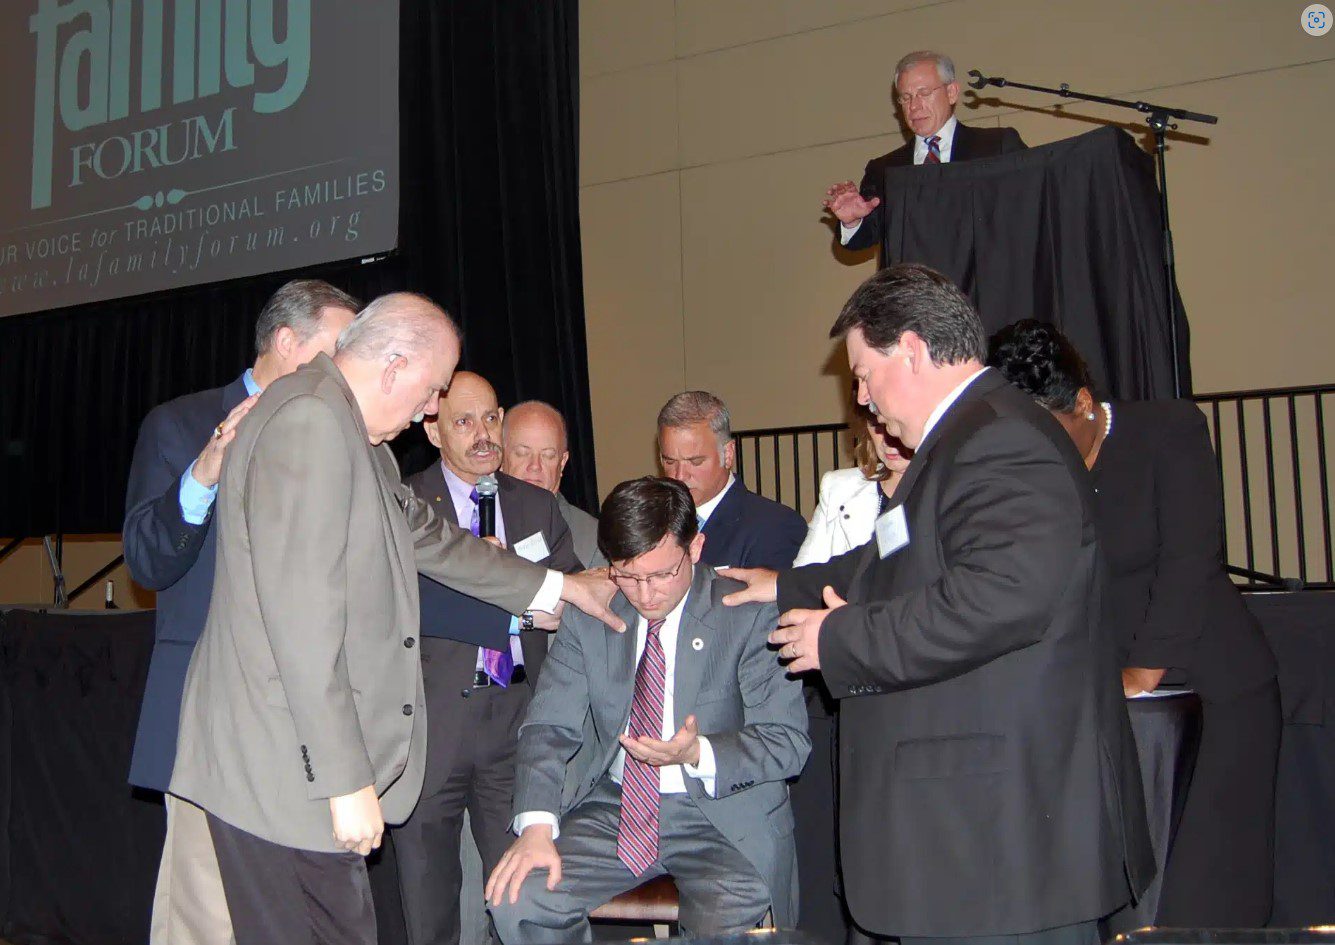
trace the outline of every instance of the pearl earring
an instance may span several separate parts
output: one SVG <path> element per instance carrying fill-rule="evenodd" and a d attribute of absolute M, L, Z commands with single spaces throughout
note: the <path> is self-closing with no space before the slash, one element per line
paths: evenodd
<path fill-rule="evenodd" d="M 1086 419 L 1089 421 L 1093 421 L 1096 419 L 1096 415 L 1092 410 L 1086 413 Z"/>

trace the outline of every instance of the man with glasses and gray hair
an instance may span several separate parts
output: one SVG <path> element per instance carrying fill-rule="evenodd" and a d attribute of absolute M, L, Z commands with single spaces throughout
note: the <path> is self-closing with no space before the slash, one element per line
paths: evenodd
<path fill-rule="evenodd" d="M 292 280 L 280 287 L 261 310 L 255 330 L 256 360 L 228 385 L 185 395 L 155 407 L 142 422 L 130 472 L 123 532 L 124 557 L 136 582 L 157 592 L 155 635 L 129 774 L 130 784 L 165 794 L 167 825 L 161 869 L 155 893 L 150 938 L 150 945 L 231 945 L 232 929 L 203 810 L 167 792 L 175 753 L 182 692 L 189 660 L 205 624 L 214 582 L 215 540 L 212 517 L 224 457 L 241 421 L 265 387 L 320 354 L 332 355 L 339 332 L 351 322 L 361 303 L 322 280 Z"/>
<path fill-rule="evenodd" d="M 559 611 L 561 600 L 603 617 L 615 631 L 625 627 L 606 607 L 616 588 L 599 573 L 561 575 L 501 550 L 441 516 L 403 484 L 388 442 L 437 406 L 460 356 L 461 337 L 450 316 L 424 296 L 399 291 L 374 300 L 339 334 L 332 359 L 324 354 L 266 388 L 238 428 L 224 460 L 214 516 L 218 560 L 208 617 L 187 671 L 170 791 L 205 810 L 237 945 L 308 941 L 339 945 L 375 943 L 376 927 L 364 857 L 380 845 L 385 823 L 402 823 L 418 801 L 426 767 L 423 675 L 420 667 L 418 572 L 516 615 Z"/>
<path fill-rule="evenodd" d="M 895 67 L 894 93 L 904 122 L 914 135 L 912 142 L 868 162 L 861 184 L 856 188 L 850 179 L 828 187 L 824 205 L 840 223 L 840 242 L 850 249 L 858 250 L 882 243 L 885 232 L 882 205 L 885 195 L 885 174 L 888 168 L 980 159 L 1027 148 L 1015 128 L 972 127 L 961 124 L 953 114 L 960 94 L 954 63 L 947 55 L 931 51 L 913 51 L 903 57 Z M 881 266 L 890 264 L 882 248 Z"/>

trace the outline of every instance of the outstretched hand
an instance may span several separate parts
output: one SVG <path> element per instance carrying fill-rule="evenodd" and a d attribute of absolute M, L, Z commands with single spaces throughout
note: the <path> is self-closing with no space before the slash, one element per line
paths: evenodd
<path fill-rule="evenodd" d="M 844 181 L 833 185 L 827 189 L 823 207 L 830 212 L 845 226 L 852 226 L 859 223 L 873 211 L 881 202 L 880 197 L 864 198 L 852 181 Z"/>
<path fill-rule="evenodd" d="M 718 569 L 717 574 L 743 583 L 747 586 L 742 590 L 736 591 L 723 597 L 722 602 L 729 607 L 747 603 L 774 603 L 777 599 L 777 580 L 778 572 L 767 568 L 740 568 L 731 567 Z"/>
<path fill-rule="evenodd" d="M 698 724 L 695 715 L 688 715 L 681 729 L 668 741 L 642 736 L 637 737 L 623 734 L 618 739 L 626 752 L 643 763 L 656 767 L 686 764 L 698 765 L 700 758 Z"/>
<path fill-rule="evenodd" d="M 583 612 L 601 621 L 613 630 L 620 633 L 626 630 L 626 623 L 610 610 L 610 602 L 615 595 L 617 588 L 608 575 L 607 569 L 597 569 L 564 576 L 560 599 L 579 608 Z"/>

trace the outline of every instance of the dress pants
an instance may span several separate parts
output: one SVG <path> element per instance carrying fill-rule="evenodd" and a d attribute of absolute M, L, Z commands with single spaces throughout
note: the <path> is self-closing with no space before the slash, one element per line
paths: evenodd
<path fill-rule="evenodd" d="M 490 909 L 502 945 L 552 945 L 593 941 L 588 913 L 612 898 L 663 874 L 671 874 L 680 893 L 679 917 L 683 935 L 706 936 L 756 928 L 772 906 L 769 888 L 749 861 L 712 825 L 687 794 L 664 795 L 660 800 L 659 859 L 643 874 L 636 876 L 617 857 L 617 837 L 621 804 L 620 785 L 605 777 L 590 796 L 562 818 L 556 844 L 562 866 L 562 879 L 555 890 L 546 889 L 548 874 L 544 869 L 530 872 L 521 886 L 518 902 L 511 906 L 507 895 L 502 905 Z"/>
<path fill-rule="evenodd" d="M 206 813 L 189 801 L 168 794 L 164 796 L 166 811 L 166 836 L 154 895 L 149 945 L 234 945 L 235 939 Z"/>
<path fill-rule="evenodd" d="M 1278 683 L 1273 679 L 1257 689 L 1225 701 L 1203 699 L 1201 740 L 1181 820 L 1168 857 L 1156 925 L 1174 927 L 1259 928 L 1266 924 L 1272 907 L 1274 863 L 1274 811 L 1275 783 L 1282 722 Z"/>
<path fill-rule="evenodd" d="M 460 677 L 471 683 L 476 649 L 446 640 L 422 638 L 422 654 L 428 730 L 426 771 L 421 797 L 410 818 L 393 832 L 408 945 L 458 945 L 461 933 L 460 894 L 463 883 L 461 845 L 465 811 L 481 858 L 484 881 L 515 837 L 510 833 L 518 732 L 532 697 L 529 681 L 504 686 L 459 686 Z M 481 888 L 473 889 L 481 905 Z M 466 658 L 468 666 L 454 665 Z"/>
<path fill-rule="evenodd" d="M 377 930 L 365 859 L 355 852 L 315 852 L 282 846 L 245 832 L 209 814 L 208 819 L 234 929 L 237 945 L 275 945 L 279 943 L 308 943 L 312 945 L 377 945 Z"/>

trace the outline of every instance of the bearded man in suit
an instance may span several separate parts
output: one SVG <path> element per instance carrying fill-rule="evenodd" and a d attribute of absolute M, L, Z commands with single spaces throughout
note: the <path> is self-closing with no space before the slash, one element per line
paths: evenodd
<path fill-rule="evenodd" d="M 508 844 L 518 731 L 532 697 L 548 647 L 548 634 L 496 608 L 421 577 L 421 655 L 427 711 L 426 770 L 421 799 L 410 818 L 393 833 L 409 945 L 447 945 L 461 941 L 461 920 L 460 890 L 464 887 L 460 856 L 465 813 L 486 874 L 495 867 Z M 406 481 L 415 494 L 434 508 L 437 515 L 477 534 L 481 526 L 479 481 L 490 475 L 496 479 L 493 533 L 497 542 L 519 557 L 566 573 L 584 570 L 574 551 L 571 533 L 551 493 L 499 471 L 501 428 L 506 416 L 491 385 L 476 373 L 459 371 L 440 400 L 436 416 L 426 421 L 427 438 L 439 449 L 440 459 Z M 481 882 L 469 891 L 482 909 Z"/>

